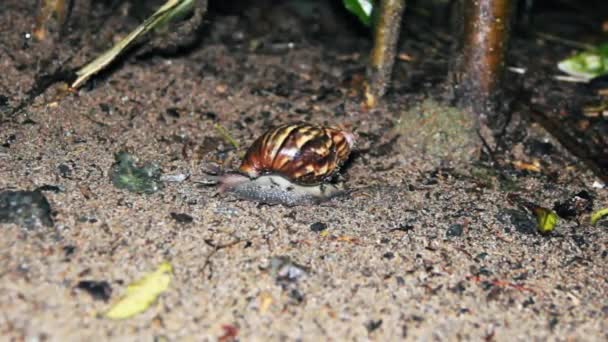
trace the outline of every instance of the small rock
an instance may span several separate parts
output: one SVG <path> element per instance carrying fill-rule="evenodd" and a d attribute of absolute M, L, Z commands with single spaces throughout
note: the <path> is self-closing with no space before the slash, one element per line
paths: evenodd
<path fill-rule="evenodd" d="M 310 230 L 314 232 L 320 232 L 326 230 L 328 226 L 327 225 L 326 223 L 320 222 L 316 222 L 310 225 Z"/>
<path fill-rule="evenodd" d="M 579 192 L 575 195 L 562 202 L 555 202 L 553 209 L 559 217 L 566 219 L 572 219 L 577 217 L 584 213 L 592 212 L 593 208 L 593 197 L 586 191 L 584 190 Z"/>
<path fill-rule="evenodd" d="M 383 258 L 388 259 L 389 259 L 389 260 L 394 258 L 394 253 L 392 252 L 387 252 L 383 254 Z"/>
<path fill-rule="evenodd" d="M 59 164 L 57 168 L 60 176 L 63 178 L 70 178 L 72 172 L 71 167 L 65 164 Z"/>
<path fill-rule="evenodd" d="M 370 333 L 376 330 L 381 327 L 382 323 L 383 323 L 382 319 L 378 319 L 380 320 L 371 320 L 366 323 L 365 326 L 368 332 L 369 333 Z"/>
<path fill-rule="evenodd" d="M 46 197 L 40 191 L 5 191 L 0 193 L 0 223 L 14 223 L 29 229 L 35 228 L 41 225 L 50 227 L 53 226 L 53 219 L 51 215 L 51 210 L 50 205 Z"/>
<path fill-rule="evenodd" d="M 187 214 L 183 213 L 172 213 L 174 212 L 170 213 L 171 217 L 179 223 L 184 224 L 192 223 L 193 221 L 193 217 Z"/>
<path fill-rule="evenodd" d="M 116 163 L 111 167 L 110 174 L 111 180 L 115 187 L 137 193 L 151 194 L 160 190 L 163 188 L 163 184 L 159 180 L 161 175 L 160 170 L 158 167 L 152 164 L 147 164 L 141 167 L 135 166 L 136 157 L 126 152 L 120 152 L 115 155 Z"/>
<path fill-rule="evenodd" d="M 276 279 L 278 283 L 292 283 L 297 282 L 301 278 L 305 276 L 309 271 L 307 267 L 298 264 L 292 261 L 289 257 L 285 256 L 279 256 L 277 257 L 273 257 L 270 262 L 271 271 L 273 275 Z"/>
<path fill-rule="evenodd" d="M 166 182 L 178 182 L 176 183 L 182 182 L 189 178 L 190 174 L 186 173 L 179 173 L 181 174 L 163 175 L 160 178 L 161 181 Z"/>
<path fill-rule="evenodd" d="M 107 302 L 111 296 L 112 290 L 110 284 L 106 281 L 90 281 L 86 280 L 84 281 L 80 281 L 75 287 L 80 290 L 84 290 L 91 295 L 93 299 L 106 301 Z"/>
<path fill-rule="evenodd" d="M 36 191 L 49 191 L 55 193 L 59 193 L 63 191 L 62 187 L 54 185 L 45 184 L 37 188 Z"/>
<path fill-rule="evenodd" d="M 220 206 L 216 208 L 215 207 L 214 212 L 215 214 L 229 216 L 237 216 L 239 215 L 239 211 L 237 208 Z"/>
<path fill-rule="evenodd" d="M 76 250 L 76 246 L 71 245 L 67 245 L 62 248 L 64 253 L 65 258 L 68 259 L 74 254 Z"/>
<path fill-rule="evenodd" d="M 292 302 L 292 304 L 300 304 L 304 301 L 305 297 L 305 296 L 300 290 L 296 288 L 292 288 L 288 293 L 288 297 L 290 298 L 290 302 Z"/>
<path fill-rule="evenodd" d="M 463 226 L 460 224 L 453 224 L 447 229 L 446 234 L 447 237 L 458 237 L 462 235 L 463 231 Z"/>

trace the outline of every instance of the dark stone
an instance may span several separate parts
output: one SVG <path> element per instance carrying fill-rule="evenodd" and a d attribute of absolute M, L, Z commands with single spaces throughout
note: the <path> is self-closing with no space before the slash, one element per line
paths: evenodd
<path fill-rule="evenodd" d="M 396 228 L 391 229 L 391 231 L 401 231 L 406 232 L 414 230 L 415 226 L 411 224 L 405 223 L 400 223 L 398 227 Z"/>
<path fill-rule="evenodd" d="M 71 167 L 65 164 L 59 164 L 57 168 L 60 176 L 63 178 L 68 178 L 71 176 L 72 172 Z"/>
<path fill-rule="evenodd" d="M 485 259 L 488 255 L 488 253 L 484 252 L 483 252 L 479 253 L 479 254 L 475 256 L 475 260 L 479 262 L 480 261 Z"/>
<path fill-rule="evenodd" d="M 10 148 L 12 144 L 16 141 L 16 135 L 14 134 L 12 134 L 8 136 L 5 141 L 2 145 L 2 147 L 9 148 Z"/>
<path fill-rule="evenodd" d="M 179 118 L 180 116 L 178 109 L 174 107 L 171 107 L 166 109 L 166 114 L 171 117 L 175 118 Z"/>
<path fill-rule="evenodd" d="M 110 285 L 107 281 L 92 281 L 87 280 L 83 281 L 80 281 L 76 286 L 77 289 L 85 291 L 91 295 L 93 299 L 98 300 L 102 300 L 107 302 L 111 296 L 112 292 L 112 289 Z"/>
<path fill-rule="evenodd" d="M 310 230 L 314 232 L 320 232 L 326 230 L 328 226 L 327 225 L 326 223 L 320 222 L 316 222 L 310 225 Z"/>
<path fill-rule="evenodd" d="M 514 226 L 517 232 L 532 235 L 536 235 L 537 231 L 537 225 L 536 221 L 529 217 L 525 212 L 521 210 L 511 209 L 505 209 L 497 214 L 497 219 L 501 222 L 506 224 L 510 224 Z M 505 226 L 505 231 L 510 227 Z"/>
<path fill-rule="evenodd" d="M 383 254 L 383 258 L 388 259 L 389 259 L 389 260 L 394 258 L 394 253 L 390 252 L 387 252 Z"/>
<path fill-rule="evenodd" d="M 454 293 L 461 294 L 466 290 L 466 288 L 465 284 L 463 281 L 459 281 L 454 287 L 448 289 Z"/>
<path fill-rule="evenodd" d="M 171 217 L 179 223 L 184 224 L 192 223 L 193 221 L 193 217 L 187 214 L 181 213 L 172 213 L 174 212 L 170 213 Z"/>
<path fill-rule="evenodd" d="M 573 240 L 580 249 L 584 248 L 587 244 L 587 243 L 583 235 L 573 235 L 572 238 Z"/>
<path fill-rule="evenodd" d="M 74 254 L 76 250 L 76 246 L 71 245 L 67 245 L 62 248 L 64 252 L 66 258 L 68 258 Z"/>
<path fill-rule="evenodd" d="M 522 305 L 524 308 L 529 306 L 535 304 L 534 298 L 530 297 L 529 298 L 525 300 L 522 304 Z"/>
<path fill-rule="evenodd" d="M 463 231 L 463 226 L 460 224 L 453 224 L 447 229 L 446 234 L 447 237 L 458 237 L 462 235 Z"/>
<path fill-rule="evenodd" d="M 35 228 L 41 225 L 50 227 L 53 226 L 53 222 L 50 205 L 46 197 L 40 191 L 5 191 L 0 193 L 0 223 L 14 223 L 29 229 Z"/>
<path fill-rule="evenodd" d="M 299 289 L 295 288 L 294 288 L 290 290 L 288 294 L 289 297 L 293 303 L 294 304 L 300 304 L 304 301 L 305 297 L 305 296 Z"/>
<path fill-rule="evenodd" d="M 201 116 L 205 119 L 212 120 L 216 120 L 217 118 L 217 114 L 213 112 L 209 111 L 202 113 L 203 114 Z"/>
<path fill-rule="evenodd" d="M 558 318 L 557 317 L 553 317 L 549 320 L 548 325 L 550 330 L 553 331 L 559 322 Z"/>
<path fill-rule="evenodd" d="M 478 271 L 478 275 L 487 276 L 491 276 L 493 273 L 491 271 L 484 267 L 480 267 L 480 269 Z"/>
<path fill-rule="evenodd" d="M 37 188 L 36 191 L 47 191 L 55 193 L 59 193 L 63 191 L 61 188 L 61 187 L 53 185 L 46 184 Z"/>
<path fill-rule="evenodd" d="M 102 111 L 107 114 L 109 114 L 111 110 L 111 106 L 106 103 L 100 103 L 99 106 Z"/>
<path fill-rule="evenodd" d="M 572 219 L 577 217 L 581 214 L 591 212 L 593 209 L 593 198 L 587 191 L 583 190 L 578 193 L 570 198 L 564 201 L 560 202 L 555 202 L 553 209 L 559 217 L 566 219 Z"/>
<path fill-rule="evenodd" d="M 8 104 L 9 99 L 8 97 L 4 95 L 0 95 L 0 107 L 6 107 Z"/>
<path fill-rule="evenodd" d="M 378 319 L 380 320 L 371 320 L 366 323 L 365 326 L 368 332 L 369 333 L 370 333 L 376 330 L 381 327 L 382 323 L 383 323 L 382 319 Z"/>

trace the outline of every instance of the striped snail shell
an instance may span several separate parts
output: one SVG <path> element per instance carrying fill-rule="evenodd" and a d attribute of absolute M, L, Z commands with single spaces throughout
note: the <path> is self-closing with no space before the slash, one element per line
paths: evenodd
<path fill-rule="evenodd" d="M 266 174 L 274 173 L 282 175 L 294 182 L 302 184 L 315 184 L 327 180 L 336 173 L 341 165 L 345 162 L 349 155 L 354 141 L 354 136 L 350 133 L 338 129 L 313 125 L 305 123 L 283 125 L 268 131 L 258 138 L 248 150 L 239 169 L 241 173 L 253 178 Z"/>
<path fill-rule="evenodd" d="M 237 173 L 225 174 L 220 180 L 220 191 L 234 193 L 239 197 L 265 203 L 280 203 L 290 205 L 317 203 L 343 193 L 343 183 L 330 183 L 348 157 L 356 140 L 353 134 L 337 128 L 327 127 L 305 123 L 287 124 L 268 130 L 254 142 L 248 150 Z"/>

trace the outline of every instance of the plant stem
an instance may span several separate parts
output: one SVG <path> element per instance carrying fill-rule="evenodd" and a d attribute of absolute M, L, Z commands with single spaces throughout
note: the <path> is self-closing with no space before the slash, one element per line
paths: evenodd
<path fill-rule="evenodd" d="M 464 30 L 462 38 L 462 50 L 456 63 L 456 93 L 461 104 L 466 107 L 470 106 L 475 113 L 480 115 L 484 118 L 493 114 L 497 108 L 497 101 L 501 94 L 503 73 L 505 64 L 505 54 L 508 44 L 512 4 L 512 0 L 464 0 Z"/>
<path fill-rule="evenodd" d="M 374 26 L 374 45 L 371 54 L 367 70 L 368 82 L 366 85 L 365 93 L 366 103 L 368 107 L 375 107 L 377 100 L 385 94 L 389 84 L 396 53 L 396 49 L 400 30 L 402 14 L 405 8 L 405 0 L 381 0 L 376 22 Z"/>

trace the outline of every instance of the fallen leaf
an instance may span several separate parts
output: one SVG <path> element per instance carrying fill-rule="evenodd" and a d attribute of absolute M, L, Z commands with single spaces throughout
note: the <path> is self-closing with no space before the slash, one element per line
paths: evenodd
<path fill-rule="evenodd" d="M 155 271 L 146 275 L 140 279 L 130 284 L 127 289 L 127 294 L 110 308 L 110 310 L 106 312 L 105 317 L 112 319 L 123 319 L 131 317 L 144 311 L 155 301 L 160 294 L 167 290 L 171 281 L 172 267 L 170 263 L 166 261 L 161 263 Z"/>
<path fill-rule="evenodd" d="M 533 162 L 529 163 L 521 161 L 513 161 L 512 163 L 514 167 L 520 170 L 523 170 L 535 172 L 540 172 L 541 170 L 540 162 L 537 160 L 533 160 Z"/>
<path fill-rule="evenodd" d="M 557 214 L 551 210 L 543 207 L 538 206 L 533 208 L 533 212 L 536 216 L 538 225 L 539 232 L 543 233 L 547 233 L 552 232 L 558 220 Z"/>
<path fill-rule="evenodd" d="M 259 294 L 259 312 L 263 314 L 267 312 L 273 301 L 273 297 L 272 296 L 269 292 L 265 291 L 264 291 Z"/>
<path fill-rule="evenodd" d="M 531 212 L 536 216 L 537 222 L 537 228 L 540 233 L 548 233 L 552 231 L 557 223 L 558 219 L 558 215 L 552 210 L 538 205 L 532 202 L 526 200 L 522 198 L 516 194 L 509 194 L 507 197 L 509 201 L 515 203 Z"/>
<path fill-rule="evenodd" d="M 591 224 L 594 225 L 602 218 L 608 215 L 608 208 L 604 208 L 594 212 L 591 216 Z"/>

